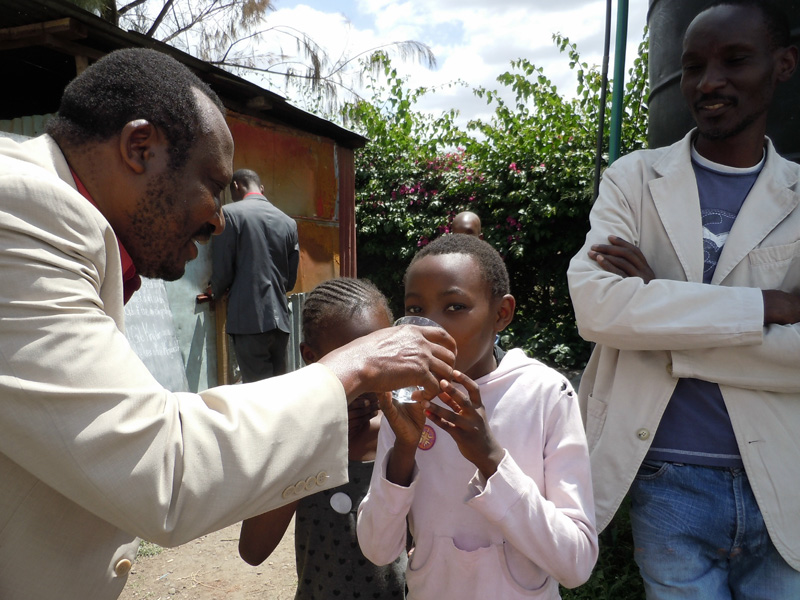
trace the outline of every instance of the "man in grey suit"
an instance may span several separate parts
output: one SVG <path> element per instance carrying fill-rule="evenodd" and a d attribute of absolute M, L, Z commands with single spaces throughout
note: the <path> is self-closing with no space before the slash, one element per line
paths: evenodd
<path fill-rule="evenodd" d="M 48 134 L 22 143 L 0 139 L 0 364 L 0 597 L 4 600 L 72 599 L 112 600 L 122 591 L 142 538 L 170 547 L 347 481 L 347 404 L 366 393 L 420 384 L 430 400 L 453 371 L 455 345 L 451 337 L 437 328 L 397 327 L 376 332 L 332 352 L 317 363 L 290 374 L 254 383 L 214 388 L 195 394 L 170 392 L 159 385 L 133 351 L 124 335 L 123 299 L 135 290 L 137 275 L 177 280 L 197 253 L 196 242 L 204 242 L 224 227 L 219 197 L 232 178 L 233 143 L 221 102 L 213 91 L 173 58 L 152 50 L 130 49 L 113 52 L 88 68 L 65 89 L 57 116 L 48 125 Z"/>
<path fill-rule="evenodd" d="M 229 296 L 226 326 L 227 333 L 231 335 L 243 382 L 247 383 L 286 373 L 290 322 L 287 294 L 295 285 L 299 260 L 298 232 L 295 221 L 277 208 L 265 197 L 260 179 L 254 171 L 241 168 L 234 173 L 230 188 L 234 204 L 225 208 L 225 230 L 212 241 L 212 296 L 219 297 L 228 290 Z"/>

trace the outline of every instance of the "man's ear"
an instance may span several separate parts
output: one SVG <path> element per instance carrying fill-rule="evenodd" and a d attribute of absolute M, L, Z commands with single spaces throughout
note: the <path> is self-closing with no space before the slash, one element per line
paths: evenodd
<path fill-rule="evenodd" d="M 312 364 L 318 361 L 317 353 L 305 342 L 301 342 L 299 345 L 301 355 L 305 363 L 308 365 Z"/>
<path fill-rule="evenodd" d="M 798 50 L 796 46 L 790 46 L 780 50 L 780 54 L 777 59 L 777 75 L 778 81 L 783 82 L 788 81 L 792 76 L 797 66 L 798 58 Z"/>
<path fill-rule="evenodd" d="M 120 136 L 120 152 L 122 160 L 134 173 L 141 174 L 145 172 L 148 162 L 154 155 L 154 147 L 161 142 L 161 136 L 156 127 L 146 120 L 140 119 L 125 123 Z"/>
<path fill-rule="evenodd" d="M 510 324 L 513 319 L 516 304 L 515 299 L 511 294 L 505 294 L 497 305 L 495 329 L 497 333 L 503 330 Z"/>

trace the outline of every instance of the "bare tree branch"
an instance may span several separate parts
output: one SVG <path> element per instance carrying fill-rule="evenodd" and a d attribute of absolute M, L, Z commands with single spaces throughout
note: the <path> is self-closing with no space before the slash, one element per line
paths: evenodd
<path fill-rule="evenodd" d="M 167 13 L 171 8 L 175 0 L 166 0 L 165 4 L 159 14 L 154 21 L 152 25 L 145 35 L 148 37 L 152 37 L 160 25 Z"/>

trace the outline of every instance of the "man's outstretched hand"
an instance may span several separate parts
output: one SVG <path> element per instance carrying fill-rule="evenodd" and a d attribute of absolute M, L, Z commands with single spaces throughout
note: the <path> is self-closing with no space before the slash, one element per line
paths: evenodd
<path fill-rule="evenodd" d="M 342 383 L 349 402 L 367 392 L 384 392 L 405 387 L 416 386 L 423 387 L 422 398 L 428 400 L 440 393 L 440 380 L 450 381 L 455 361 L 456 346 L 452 337 L 441 328 L 406 325 L 383 329 L 358 339 L 325 355 L 319 362 L 332 370 Z"/>

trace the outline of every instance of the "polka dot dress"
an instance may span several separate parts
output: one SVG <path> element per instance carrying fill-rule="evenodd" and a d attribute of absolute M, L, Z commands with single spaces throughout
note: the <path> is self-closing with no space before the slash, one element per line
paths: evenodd
<path fill-rule="evenodd" d="M 395 562 L 385 566 L 376 566 L 363 556 L 358 545 L 356 534 L 356 519 L 358 506 L 368 490 L 374 462 L 349 461 L 349 480 L 347 484 L 303 498 L 298 505 L 295 518 L 295 543 L 298 584 L 295 600 L 329 600 L 338 598 L 385 599 L 405 599 L 405 572 L 407 559 L 404 552 Z"/>

